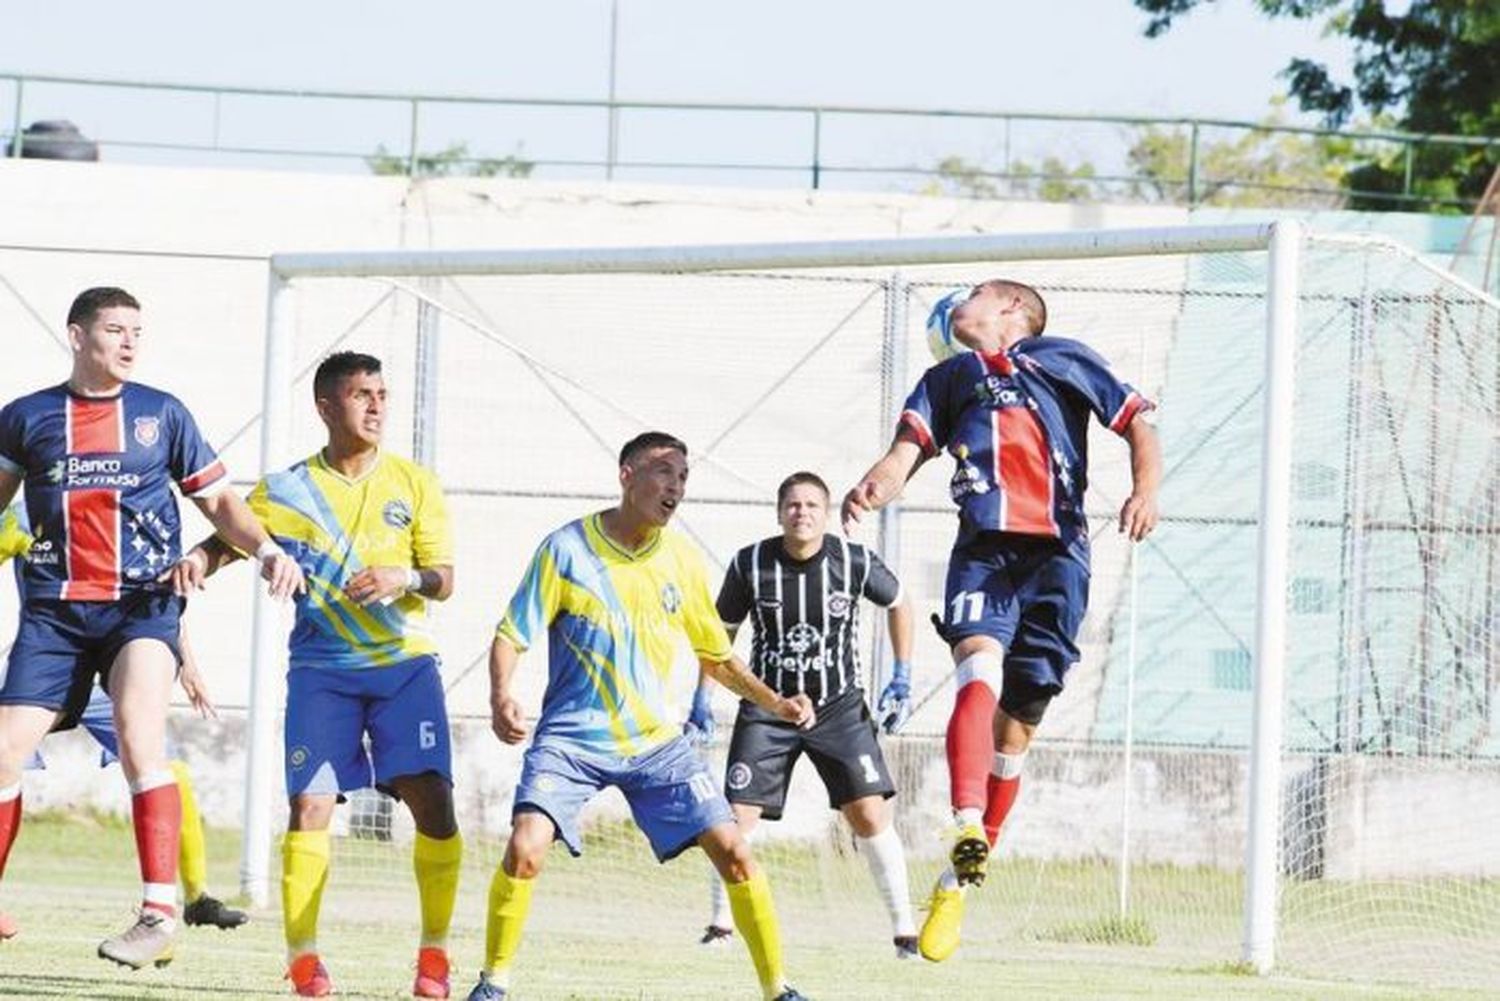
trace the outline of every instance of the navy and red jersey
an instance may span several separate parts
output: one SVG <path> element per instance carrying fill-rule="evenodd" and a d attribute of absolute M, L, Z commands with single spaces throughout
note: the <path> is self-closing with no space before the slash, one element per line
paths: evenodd
<path fill-rule="evenodd" d="M 914 438 L 928 458 L 946 449 L 957 461 L 950 492 L 960 511 L 960 542 L 984 530 L 1057 538 L 1086 560 L 1088 531 L 1083 502 L 1087 481 L 1087 428 L 1090 414 L 1121 435 L 1136 415 L 1155 406 L 1116 377 L 1098 354 L 1083 344 L 1063 337 L 1029 337 L 1005 351 L 987 355 L 967 351 L 929 369 L 908 398 L 897 429 Z"/>
<path fill-rule="evenodd" d="M 168 482 L 175 482 L 184 496 L 205 496 L 228 484 L 225 467 L 201 435 L 187 408 L 172 395 L 141 384 L 127 383 L 116 396 L 82 397 L 61 384 L 17 399 L 0 410 L 0 469 L 24 478 L 26 507 L 34 539 L 22 577 L 25 598 L 112 602 L 127 592 L 157 588 L 156 580 L 181 554 L 179 513 Z"/>

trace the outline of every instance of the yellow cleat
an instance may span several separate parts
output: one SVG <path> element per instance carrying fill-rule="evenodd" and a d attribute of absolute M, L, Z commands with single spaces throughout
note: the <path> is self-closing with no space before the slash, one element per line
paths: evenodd
<path fill-rule="evenodd" d="M 982 884 L 986 877 L 990 845 L 981 826 L 975 824 L 968 824 L 960 827 L 957 831 L 950 857 L 954 873 L 960 886 Z"/>
<path fill-rule="evenodd" d="M 943 888 L 941 878 L 935 885 L 927 908 L 928 912 L 918 936 L 918 948 L 924 958 L 933 962 L 941 962 L 950 957 L 959 945 L 964 905 L 964 891 L 960 889 L 948 890 Z"/>

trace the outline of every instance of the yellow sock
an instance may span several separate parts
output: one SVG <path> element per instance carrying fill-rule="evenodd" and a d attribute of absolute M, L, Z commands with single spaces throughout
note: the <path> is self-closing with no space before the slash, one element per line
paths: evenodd
<path fill-rule="evenodd" d="M 288 831 L 283 842 L 282 898 L 285 935 L 289 957 L 316 951 L 316 937 L 319 910 L 328 872 L 331 847 L 329 832 L 325 831 Z"/>
<path fill-rule="evenodd" d="M 462 837 L 456 833 L 445 839 L 432 839 L 417 831 L 413 847 L 413 865 L 419 891 L 422 922 L 421 946 L 445 948 L 455 902 L 463 849 Z"/>
<path fill-rule="evenodd" d="M 182 884 L 185 901 L 191 903 L 204 893 L 207 887 L 206 866 L 206 848 L 201 816 L 198 809 L 189 771 L 185 763 L 179 760 L 172 760 L 169 765 L 175 777 L 181 801 L 181 823 L 179 849 L 179 878 Z"/>
<path fill-rule="evenodd" d="M 768 882 L 763 872 L 758 872 L 749 879 L 739 883 L 726 883 L 726 889 L 735 926 L 743 938 L 750 953 L 762 989 L 767 999 L 773 999 L 784 990 L 785 984 L 779 927 Z"/>
<path fill-rule="evenodd" d="M 490 980 L 500 986 L 506 986 L 510 966 L 518 950 L 525 921 L 530 908 L 534 879 L 523 879 L 511 877 L 498 865 L 490 886 L 486 933 L 486 951 L 483 971 Z"/>

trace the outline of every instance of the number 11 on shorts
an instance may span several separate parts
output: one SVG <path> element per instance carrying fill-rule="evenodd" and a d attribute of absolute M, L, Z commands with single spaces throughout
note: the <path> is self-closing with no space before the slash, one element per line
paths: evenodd
<path fill-rule="evenodd" d="M 950 603 L 950 615 L 948 620 L 950 624 L 957 624 L 967 622 L 976 622 L 980 620 L 983 612 L 984 596 L 982 592 L 970 591 L 957 593 Z"/>

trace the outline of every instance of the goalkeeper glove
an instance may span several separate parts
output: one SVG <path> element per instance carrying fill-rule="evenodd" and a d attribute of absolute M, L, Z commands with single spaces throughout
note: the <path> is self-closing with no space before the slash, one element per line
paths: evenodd
<path fill-rule="evenodd" d="M 712 743 L 715 734 L 716 724 L 712 711 L 710 685 L 700 684 L 695 691 L 689 715 L 683 725 L 683 734 L 693 746 L 706 746 Z"/>
<path fill-rule="evenodd" d="M 910 665 L 903 661 L 895 661 L 891 679 L 882 692 L 877 703 L 877 713 L 880 718 L 881 728 L 888 734 L 895 734 L 905 725 L 911 712 L 910 699 L 911 693 L 910 676 Z"/>

